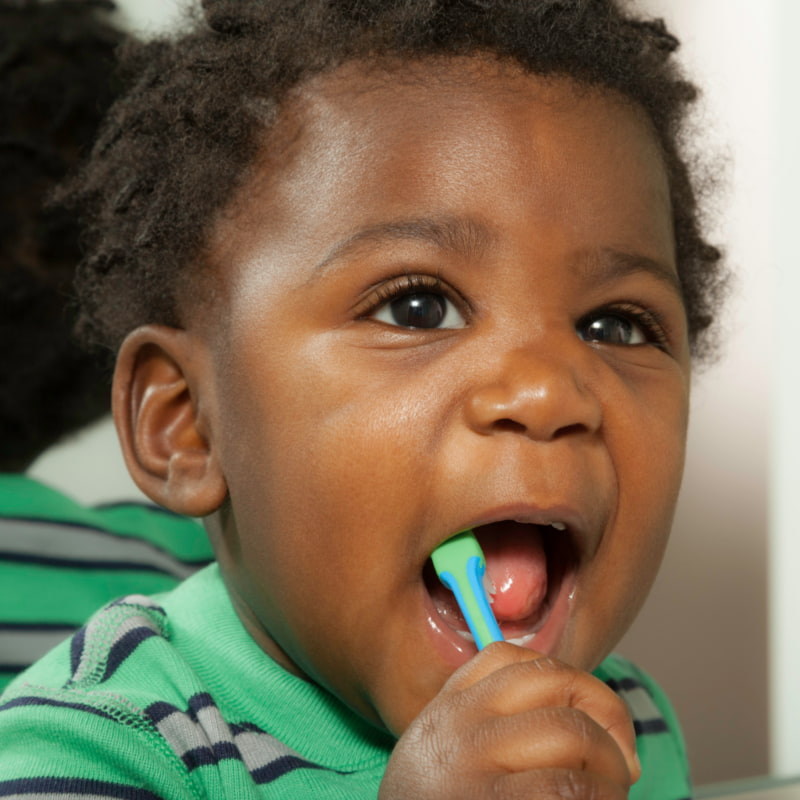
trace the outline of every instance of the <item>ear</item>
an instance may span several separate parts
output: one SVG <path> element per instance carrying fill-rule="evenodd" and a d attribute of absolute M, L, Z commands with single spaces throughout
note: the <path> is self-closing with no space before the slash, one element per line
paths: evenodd
<path fill-rule="evenodd" d="M 112 402 L 115 422 L 128 469 L 137 486 L 154 501 L 176 512 L 196 517 L 208 515 L 221 505 L 227 494 L 227 487 L 213 446 L 205 413 L 213 404 L 211 394 L 211 373 L 204 350 L 186 331 L 164 326 L 148 325 L 134 330 L 124 341 L 119 352 L 114 376 Z"/>

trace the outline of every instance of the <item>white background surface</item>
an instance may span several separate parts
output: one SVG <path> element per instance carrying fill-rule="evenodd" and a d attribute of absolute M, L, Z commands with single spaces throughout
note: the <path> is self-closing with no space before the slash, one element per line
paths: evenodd
<path fill-rule="evenodd" d="M 799 29 L 800 3 L 787 0 L 640 0 L 639 6 L 664 16 L 683 42 L 683 57 L 706 89 L 706 112 L 699 129 L 714 153 L 730 161 L 713 239 L 724 244 L 738 276 L 725 321 L 724 361 L 696 379 L 686 477 L 672 541 L 662 573 L 644 612 L 619 648 L 655 675 L 667 689 L 683 722 L 698 784 L 766 772 L 770 761 L 768 730 L 774 730 L 772 757 L 776 770 L 800 773 L 800 638 L 794 632 L 800 618 L 797 572 L 799 542 L 791 534 L 800 501 L 798 488 L 800 427 L 794 401 L 800 387 L 800 360 L 794 356 L 793 297 L 800 297 L 800 283 L 790 237 L 798 225 L 791 210 L 797 206 L 797 163 L 785 163 L 800 136 L 789 102 L 798 91 L 790 78 L 774 79 L 780 57 L 800 71 L 792 33 Z M 121 464 L 109 424 L 101 424 L 86 437 L 48 454 L 35 466 L 34 473 L 88 501 L 140 496 Z M 179 18 L 179 3 L 166 0 L 121 0 L 126 21 L 140 30 L 152 31 Z M 767 622 L 768 495 L 772 501 L 773 597 L 778 600 L 770 645 Z M 770 487 L 768 442 L 773 433 L 775 474 Z M 768 677 L 771 673 L 774 688 L 772 715 L 769 711 Z M 773 371 L 782 394 L 772 403 Z M 794 136 L 778 136 L 778 118 L 787 132 L 793 124 Z"/>
<path fill-rule="evenodd" d="M 797 243 L 800 177 L 800 108 L 797 79 L 800 74 L 800 53 L 795 35 L 800 28 L 800 4 L 792 0 L 778 1 L 775 22 L 777 44 L 774 62 L 777 97 L 772 143 L 775 156 L 771 173 L 774 202 L 772 232 L 775 251 L 775 287 L 773 307 L 776 321 L 773 348 L 777 354 L 772 422 L 772 442 L 770 590 L 771 609 L 770 686 L 771 700 L 772 768 L 778 774 L 800 774 L 800 543 L 797 521 L 800 517 L 800 414 L 797 407 L 800 394 L 800 358 L 798 354 L 795 321 L 800 290 L 800 275 Z"/>
<path fill-rule="evenodd" d="M 769 176 L 779 168 L 771 142 L 775 127 L 777 93 L 774 77 L 779 0 L 640 0 L 638 5 L 664 17 L 682 41 L 681 55 L 705 90 L 705 109 L 697 130 L 708 151 L 728 160 L 727 185 L 721 195 L 714 240 L 723 244 L 737 276 L 724 321 L 723 361 L 695 381 L 686 476 L 672 539 L 662 572 L 645 610 L 620 648 L 652 672 L 665 685 L 684 725 L 695 778 L 702 783 L 762 773 L 769 769 L 768 653 L 768 509 L 771 382 L 775 367 L 776 314 L 772 313 L 777 248 L 773 233 L 774 195 Z"/>

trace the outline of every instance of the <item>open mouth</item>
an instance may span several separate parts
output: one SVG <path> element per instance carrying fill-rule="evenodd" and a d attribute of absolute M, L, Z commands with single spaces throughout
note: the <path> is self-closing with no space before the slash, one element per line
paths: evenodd
<path fill-rule="evenodd" d="M 539 649 L 536 639 L 547 625 L 557 605 L 561 607 L 566 621 L 566 602 L 571 591 L 578 560 L 575 544 L 566 526 L 558 522 L 547 525 L 541 525 L 505 520 L 474 528 L 474 532 L 483 550 L 487 566 L 485 579 L 493 612 L 506 641 Z M 434 608 L 443 625 L 466 641 L 474 641 L 453 594 L 440 581 L 429 558 L 423 570 L 423 577 Z"/>

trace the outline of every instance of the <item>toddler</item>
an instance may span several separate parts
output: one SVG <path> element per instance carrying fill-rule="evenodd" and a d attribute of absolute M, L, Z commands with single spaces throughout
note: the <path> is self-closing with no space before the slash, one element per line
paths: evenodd
<path fill-rule="evenodd" d="M 686 798 L 691 792 L 679 729 L 665 697 L 645 674 L 611 652 L 646 598 L 667 542 L 683 464 L 692 358 L 704 355 L 720 282 L 719 253 L 703 239 L 680 125 L 696 93 L 672 61 L 677 43 L 660 22 L 637 19 L 613 0 L 230 0 L 204 3 L 204 18 L 174 40 L 153 41 L 128 55 L 139 79 L 112 115 L 71 198 L 89 208 L 91 227 L 81 281 L 83 337 L 117 352 L 113 397 L 115 418 L 129 470 L 145 494 L 175 512 L 204 518 L 217 562 L 165 595 L 127 597 L 103 609 L 71 640 L 19 677 L 0 700 L 0 797 L 319 798 Z M 439 544 L 467 527 L 476 531 L 494 588 L 494 611 L 505 639 L 478 652 L 454 601 L 435 576 L 429 557 Z"/>

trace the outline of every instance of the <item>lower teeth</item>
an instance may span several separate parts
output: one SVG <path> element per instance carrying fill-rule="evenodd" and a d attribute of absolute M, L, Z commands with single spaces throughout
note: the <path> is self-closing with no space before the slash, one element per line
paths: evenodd
<path fill-rule="evenodd" d="M 524 646 L 525 645 L 535 638 L 536 634 L 534 631 L 534 633 L 530 633 L 520 637 L 505 639 L 510 643 L 520 646 Z"/>
<path fill-rule="evenodd" d="M 524 646 L 535 638 L 537 632 L 532 632 L 519 637 L 503 639 L 505 641 L 520 646 Z M 455 632 L 460 636 L 470 642 L 475 643 L 474 635 L 467 631 L 456 630 Z"/>

